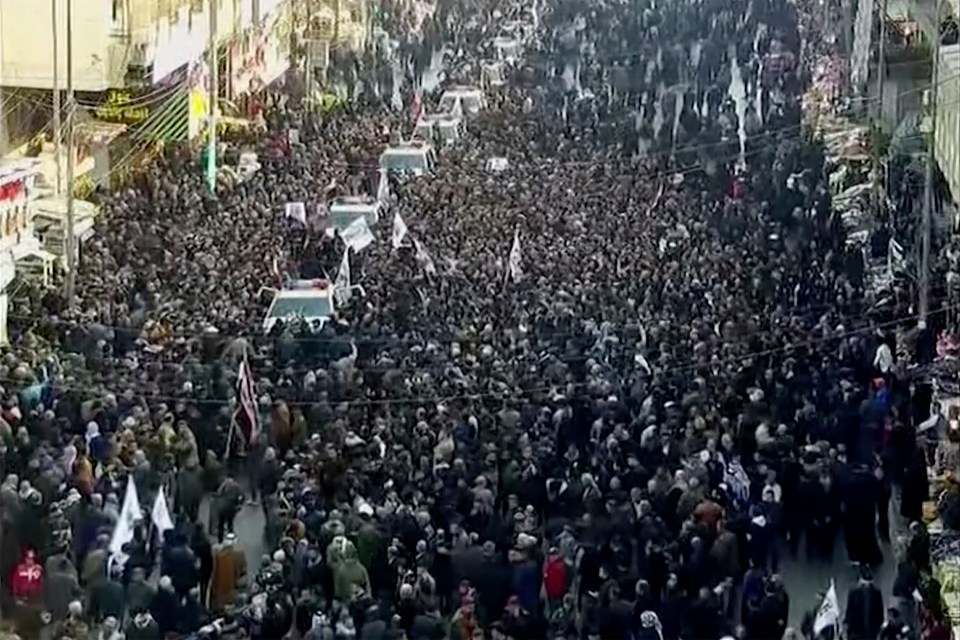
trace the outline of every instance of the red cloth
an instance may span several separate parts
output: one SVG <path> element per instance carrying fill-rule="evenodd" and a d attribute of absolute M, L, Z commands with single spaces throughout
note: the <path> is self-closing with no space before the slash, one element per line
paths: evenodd
<path fill-rule="evenodd" d="M 547 560 L 544 569 L 544 589 L 548 599 L 552 601 L 560 600 L 566 592 L 567 583 L 566 578 L 566 565 L 564 559 L 560 556 L 554 556 Z"/>
<path fill-rule="evenodd" d="M 730 194 L 731 198 L 739 200 L 746 196 L 746 187 L 742 180 L 738 178 L 739 179 L 735 179 L 731 186 Z"/>
<path fill-rule="evenodd" d="M 11 591 L 14 598 L 22 600 L 32 600 L 40 596 L 43 586 L 43 567 L 36 562 L 34 558 L 31 556 L 26 558 L 15 568 L 11 585 Z"/>

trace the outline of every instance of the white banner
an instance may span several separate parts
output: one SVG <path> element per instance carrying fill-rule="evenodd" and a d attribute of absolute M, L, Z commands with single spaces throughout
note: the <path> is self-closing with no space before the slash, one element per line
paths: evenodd
<path fill-rule="evenodd" d="M 361 216 L 356 219 L 341 233 L 341 237 L 347 246 L 358 252 L 370 245 L 375 239 L 366 221 L 365 217 Z"/>
<path fill-rule="evenodd" d="M 305 206 L 303 202 L 294 202 L 285 204 L 284 218 L 291 218 L 299 222 L 305 226 L 307 225 L 307 218 Z"/>

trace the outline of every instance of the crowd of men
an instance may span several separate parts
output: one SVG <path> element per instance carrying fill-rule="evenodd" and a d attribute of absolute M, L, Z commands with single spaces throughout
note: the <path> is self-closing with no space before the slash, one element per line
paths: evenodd
<path fill-rule="evenodd" d="M 363 89 L 358 100 L 322 115 L 295 100 L 267 100 L 266 129 L 232 141 L 227 162 L 242 148 L 256 148 L 262 168 L 247 181 L 208 194 L 195 159 L 174 149 L 124 191 L 107 196 L 97 234 L 84 245 L 77 298 L 70 306 L 51 292 L 14 317 L 16 347 L 4 356 L 0 504 L 3 611 L 24 638 L 157 640 L 161 638 L 472 639 L 590 638 L 652 640 L 797 637 L 800 620 L 789 620 L 790 596 L 817 604 L 815 593 L 788 594 L 778 574 L 781 552 L 831 559 L 838 535 L 865 578 L 851 593 L 844 623 L 849 638 L 939 637 L 948 622 L 934 600 L 922 527 L 906 534 L 889 618 L 868 575 L 892 529 L 887 504 L 896 485 L 903 521 L 918 522 L 928 489 L 924 453 L 912 434 L 927 411 L 900 379 L 893 335 L 915 321 L 905 306 L 877 320 L 864 293 L 862 257 L 848 249 L 828 196 L 822 149 L 802 135 L 800 105 L 809 59 L 832 51 L 817 9 L 787 1 L 564 2 L 536 7 L 538 24 L 503 87 L 488 89 L 489 108 L 467 119 L 464 138 L 440 152 L 435 171 L 419 177 L 391 176 L 388 220 L 397 213 L 409 229 L 399 249 L 382 220 L 372 246 L 350 254 L 351 281 L 363 286 L 320 331 L 292 318 L 263 336 L 264 288 L 288 277 L 336 277 L 345 246 L 315 215 L 332 196 L 376 192 L 377 155 L 413 130 L 408 109 L 391 109 L 390 90 Z M 443 0 L 427 18 L 424 35 L 393 53 L 406 101 L 435 46 L 455 42 L 465 63 L 448 79 L 474 84 L 499 20 L 519 14 L 509 2 Z M 263 506 L 268 556 L 249 566 L 234 526 L 251 499 Z M 147 510 L 120 559 L 109 549 L 130 476 Z M 248 361 L 259 428 L 249 443 L 235 425 L 238 375 Z M 161 488 L 171 503 L 175 527 L 158 537 L 148 508 Z M 286 202 L 304 202 L 310 222 L 302 227 L 282 215 Z M 402 7 L 390 6 L 393 24 L 411 24 Z M 487 172 L 490 158 L 507 158 L 505 171 Z M 395 74 L 347 74 L 363 82 Z"/>

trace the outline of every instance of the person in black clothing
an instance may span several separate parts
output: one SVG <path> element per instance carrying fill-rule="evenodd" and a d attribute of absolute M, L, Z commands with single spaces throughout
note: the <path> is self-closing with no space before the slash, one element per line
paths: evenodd
<path fill-rule="evenodd" d="M 884 610 L 882 594 L 873 582 L 870 568 L 861 565 L 859 582 L 853 587 L 848 594 L 844 616 L 844 621 L 847 637 L 851 640 L 875 640 L 884 622 Z"/>

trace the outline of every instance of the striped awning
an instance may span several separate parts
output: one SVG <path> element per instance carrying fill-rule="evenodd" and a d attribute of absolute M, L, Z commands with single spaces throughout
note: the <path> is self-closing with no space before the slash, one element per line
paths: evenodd
<path fill-rule="evenodd" d="M 177 90 L 158 108 L 151 113 L 133 132 L 133 137 L 139 140 L 155 142 L 179 142 L 188 140 L 189 106 L 189 99 L 188 92 L 184 86 Z"/>

